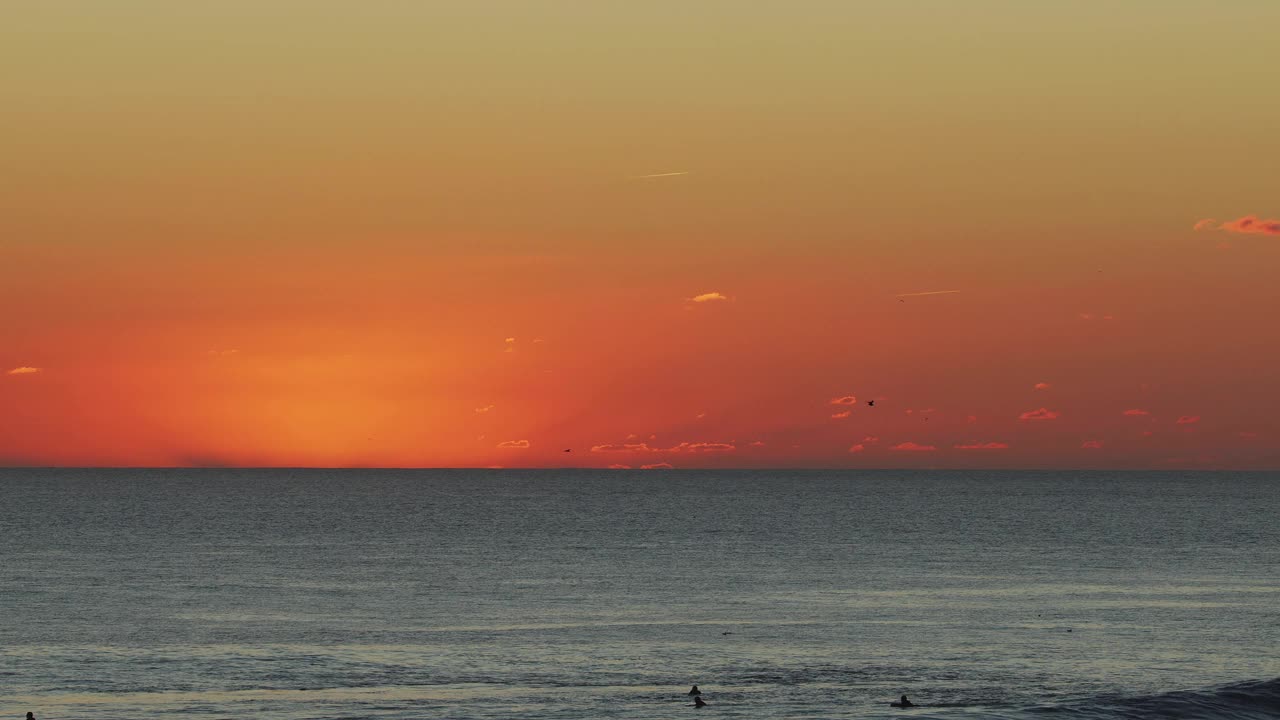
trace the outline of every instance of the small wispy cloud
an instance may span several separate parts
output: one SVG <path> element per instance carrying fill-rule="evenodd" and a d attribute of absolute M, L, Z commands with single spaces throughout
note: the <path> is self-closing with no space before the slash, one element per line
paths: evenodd
<path fill-rule="evenodd" d="M 516 337 L 508 337 L 504 339 L 504 352 L 510 353 L 515 352 Z"/>
<path fill-rule="evenodd" d="M 676 445 L 664 448 L 651 446 L 647 443 L 618 443 L 604 444 L 592 446 L 590 451 L 594 453 L 690 453 L 729 452 L 735 450 L 736 446 L 730 443 L 716 442 L 682 442 Z"/>
<path fill-rule="evenodd" d="M 526 449 L 530 447 L 530 442 L 527 440 L 510 440 L 508 441 L 503 441 L 497 445 L 498 448 L 509 449 Z"/>
<path fill-rule="evenodd" d="M 1045 382 L 1037 382 L 1033 387 L 1037 390 L 1046 390 L 1050 388 L 1052 384 Z"/>
<path fill-rule="evenodd" d="M 1146 416 L 1150 416 L 1151 414 L 1148 410 L 1133 408 L 1135 409 L 1129 409 L 1122 412 L 1122 416 L 1135 417 Z"/>
<path fill-rule="evenodd" d="M 1009 445 L 1002 442 L 985 442 L 987 443 L 959 444 L 953 446 L 954 449 L 965 450 L 998 450 L 1009 449 Z"/>
<path fill-rule="evenodd" d="M 1099 449 L 1103 448 L 1104 443 L 1100 440 L 1087 440 L 1082 443 L 1081 448 L 1084 449 Z"/>
<path fill-rule="evenodd" d="M 1176 420 L 1176 424 L 1180 425 L 1184 425 L 1198 423 L 1200 420 L 1200 416 L 1185 415 L 1180 417 Z"/>
<path fill-rule="evenodd" d="M 12 368 L 5 374 L 14 376 L 21 375 L 25 375 L 36 374 L 42 372 L 42 368 L 26 366 Z"/>
<path fill-rule="evenodd" d="M 851 411 L 848 410 L 831 414 L 831 419 L 848 419 L 851 415 Z"/>
<path fill-rule="evenodd" d="M 728 452 L 736 449 L 735 445 L 730 443 L 716 442 L 683 442 L 675 446 L 666 449 L 667 452 L 691 452 L 695 453 L 710 452 Z"/>
<path fill-rule="evenodd" d="M 640 469 L 645 470 L 652 470 L 675 469 L 672 464 L 665 462 L 659 462 L 661 463 L 645 464 L 640 466 Z"/>
<path fill-rule="evenodd" d="M 843 396 L 834 398 L 829 401 L 829 405 L 836 405 L 849 406 L 857 404 L 857 398 L 852 395 Z"/>
<path fill-rule="evenodd" d="M 623 464 L 610 464 L 607 469 L 623 470 L 627 469 L 631 469 L 631 466 Z"/>
<path fill-rule="evenodd" d="M 1053 420 L 1060 417 L 1060 413 L 1043 407 L 1038 409 L 1022 413 L 1018 419 L 1021 421 L 1040 421 Z"/>
<path fill-rule="evenodd" d="M 880 440 L 880 438 L 876 436 L 868 435 L 863 438 L 862 442 L 870 444 L 878 443 Z"/>
<path fill-rule="evenodd" d="M 1254 215 L 1249 215 L 1240 218 L 1215 225 L 1216 221 L 1212 219 L 1199 220 L 1193 227 L 1194 230 L 1218 230 L 1235 233 L 1250 234 L 1262 234 L 1280 236 L 1280 220 L 1272 219 L 1263 220 Z"/>
<path fill-rule="evenodd" d="M 929 291 L 905 293 L 896 294 L 894 297 L 899 298 L 928 296 L 954 294 L 962 292 L 961 290 L 939 290 L 935 291 Z"/>
<path fill-rule="evenodd" d="M 474 408 L 474 413 L 480 414 L 487 413 L 492 410 L 495 406 L 491 404 L 486 406 Z"/>
<path fill-rule="evenodd" d="M 691 175 L 690 171 L 677 171 L 675 172 L 670 172 L 656 173 L 634 176 L 631 179 L 639 180 L 665 178 Z"/>
<path fill-rule="evenodd" d="M 749 446 L 752 447 L 765 447 L 765 442 L 757 440 L 750 443 Z"/>
<path fill-rule="evenodd" d="M 696 295 L 686 299 L 690 302 L 697 303 L 702 303 L 728 301 L 730 299 L 721 293 L 713 291 Z"/>
<path fill-rule="evenodd" d="M 591 446 L 590 451 L 594 453 L 635 452 L 653 452 L 656 450 L 650 447 L 647 443 L 614 443 Z"/>
<path fill-rule="evenodd" d="M 890 449 L 894 451 L 913 452 L 932 452 L 938 450 L 935 446 L 916 443 L 911 441 L 906 441 L 893 446 Z"/>
<path fill-rule="evenodd" d="M 860 443 L 851 446 L 848 450 L 849 453 L 860 453 L 866 450 L 865 446 Z"/>

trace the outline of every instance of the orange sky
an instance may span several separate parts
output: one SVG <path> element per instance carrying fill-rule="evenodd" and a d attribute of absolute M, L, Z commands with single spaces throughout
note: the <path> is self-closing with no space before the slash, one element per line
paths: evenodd
<path fill-rule="evenodd" d="M 1280 330 L 1280 226 L 1280 107 L 1273 47 L 1280 6 L 1271 1 L 1122 3 L 930 2 L 485 2 L 374 2 L 35 2 L 7 11 L 0 46 L 0 411 L 0 465 L 95 465 L 869 467 L 1280 467 Z"/>

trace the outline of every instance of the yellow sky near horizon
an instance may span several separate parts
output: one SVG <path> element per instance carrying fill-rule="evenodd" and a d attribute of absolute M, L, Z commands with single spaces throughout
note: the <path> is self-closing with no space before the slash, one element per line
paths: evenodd
<path fill-rule="evenodd" d="M 1280 11 L 1275 2 L 727 2 L 184 2 L 32 2 L 0 11 L 0 374 L 0 464 L 560 465 L 1143 466 L 1274 467 L 1280 464 L 1276 313 L 1280 233 L 1191 229 L 1202 218 L 1280 217 L 1280 106 L 1273 38 Z M 860 397 L 845 419 L 827 401 L 850 394 Z M 591 453 L 591 447 L 642 443 L 648 450 Z M 732 444 L 733 450 L 670 450 L 698 442 Z M 1018 420 L 1042 406 L 1061 414 L 1053 420 Z M 729 298 L 696 304 L 688 299 L 713 291 Z M 994 441 L 1009 449 L 957 450 Z M 949 288 L 954 295 L 894 297 Z M 888 450 L 907 442 L 936 451 Z"/>

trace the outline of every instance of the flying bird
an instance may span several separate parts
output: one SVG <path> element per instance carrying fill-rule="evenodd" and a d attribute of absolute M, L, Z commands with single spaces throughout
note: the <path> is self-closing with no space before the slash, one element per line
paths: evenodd
<path fill-rule="evenodd" d="M 874 407 L 875 403 L 875 400 L 869 400 L 865 403 L 870 407 Z"/>

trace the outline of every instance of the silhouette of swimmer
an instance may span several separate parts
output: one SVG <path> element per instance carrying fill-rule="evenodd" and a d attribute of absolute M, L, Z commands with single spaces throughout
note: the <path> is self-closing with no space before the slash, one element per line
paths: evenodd
<path fill-rule="evenodd" d="M 686 694 L 693 697 L 700 696 L 701 692 L 696 684 L 691 687 L 691 689 Z"/>
<path fill-rule="evenodd" d="M 700 696 L 694 697 L 694 707 L 701 708 L 707 706 L 707 703 L 704 702 Z"/>
<path fill-rule="evenodd" d="M 913 707 L 916 705 L 909 701 L 905 694 L 901 696 L 900 701 L 890 703 L 891 707 L 895 707 L 904 708 Z"/>
<path fill-rule="evenodd" d="M 27 712 L 26 715 L 26 720 L 35 720 L 35 717 L 33 712 Z"/>

